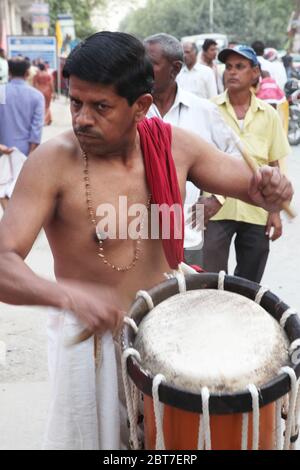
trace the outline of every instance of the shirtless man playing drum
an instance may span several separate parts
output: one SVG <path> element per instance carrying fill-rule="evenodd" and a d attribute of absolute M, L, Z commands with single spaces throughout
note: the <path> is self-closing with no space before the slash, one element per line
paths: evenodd
<path fill-rule="evenodd" d="M 127 34 L 103 32 L 92 36 L 79 45 L 71 54 L 66 63 L 64 74 L 68 77 L 73 129 L 45 143 L 32 153 L 25 164 L 8 207 L 0 224 L 0 301 L 17 305 L 37 305 L 54 307 L 60 311 L 71 311 L 79 322 L 92 333 L 102 334 L 108 330 L 114 331 L 121 327 L 124 314 L 139 289 L 147 289 L 163 280 L 163 274 L 170 269 L 165 256 L 161 240 L 142 240 L 139 251 L 135 250 L 136 241 L 131 239 L 108 239 L 101 242 L 100 251 L 95 235 L 95 209 L 103 203 L 110 203 L 118 211 L 119 196 L 126 196 L 129 207 L 137 202 L 146 205 L 151 191 L 146 175 L 138 125 L 143 121 L 152 102 L 151 90 L 153 81 L 153 71 L 140 42 Z M 271 211 L 278 211 L 284 201 L 291 200 L 293 192 L 290 182 L 276 168 L 262 167 L 254 177 L 244 162 L 223 154 L 196 136 L 178 128 L 172 128 L 172 153 L 182 200 L 187 179 L 209 192 L 242 199 Z M 42 279 L 30 270 L 24 260 L 43 226 L 53 253 L 57 283 Z"/>

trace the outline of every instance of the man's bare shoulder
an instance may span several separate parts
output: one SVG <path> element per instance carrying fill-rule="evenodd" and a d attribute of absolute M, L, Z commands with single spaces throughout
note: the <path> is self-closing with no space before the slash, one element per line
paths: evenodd
<path fill-rule="evenodd" d="M 42 144 L 30 155 L 29 159 L 36 160 L 34 161 L 40 160 L 46 164 L 46 165 L 55 163 L 59 166 L 63 165 L 67 163 L 72 159 L 77 158 L 79 151 L 79 147 L 78 142 L 72 130 L 69 130 L 49 140 Z"/>
<path fill-rule="evenodd" d="M 64 185 L 64 175 L 68 175 L 71 167 L 78 161 L 80 153 L 80 149 L 73 131 L 67 131 L 53 138 L 38 146 L 30 155 L 26 161 L 20 176 L 21 176 L 20 181 L 27 184 L 34 181 L 37 177 L 44 185 L 53 187 L 56 191 L 60 191 Z"/>
<path fill-rule="evenodd" d="M 178 162 L 183 161 L 189 164 L 193 164 L 196 157 L 207 151 L 210 146 L 205 140 L 200 137 L 195 133 L 189 131 L 172 125 L 172 151 L 174 160 Z"/>

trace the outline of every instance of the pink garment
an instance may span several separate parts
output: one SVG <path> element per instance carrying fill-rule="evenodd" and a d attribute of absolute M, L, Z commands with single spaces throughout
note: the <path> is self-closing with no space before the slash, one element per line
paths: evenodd
<path fill-rule="evenodd" d="M 270 77 L 268 77 L 261 80 L 259 90 L 256 96 L 260 99 L 266 101 L 270 104 L 279 104 L 285 101 L 286 98 L 284 93 L 277 84 L 275 80 Z"/>

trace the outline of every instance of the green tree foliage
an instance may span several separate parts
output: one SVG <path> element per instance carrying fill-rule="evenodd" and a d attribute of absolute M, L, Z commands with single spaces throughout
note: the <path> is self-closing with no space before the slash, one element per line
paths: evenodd
<path fill-rule="evenodd" d="M 286 32 L 288 21 L 294 6 L 294 0 L 214 0 L 214 32 L 227 34 L 229 39 L 248 44 L 257 39 L 262 39 L 269 45 L 279 48 L 283 48 L 287 42 L 287 36 Z M 179 38 L 188 35 L 205 33 L 209 32 L 209 0 L 148 0 L 146 7 L 131 13 L 123 20 L 119 29 L 131 33 L 141 38 L 159 32 L 166 32 Z"/>
<path fill-rule="evenodd" d="M 50 7 L 50 22 L 51 28 L 50 33 L 55 35 L 55 23 L 57 19 L 58 14 L 68 13 L 72 13 L 74 20 L 75 24 L 76 36 L 82 39 L 96 31 L 91 25 L 90 16 L 92 11 L 95 7 L 99 7 L 107 2 L 104 0 L 48 0 Z"/>

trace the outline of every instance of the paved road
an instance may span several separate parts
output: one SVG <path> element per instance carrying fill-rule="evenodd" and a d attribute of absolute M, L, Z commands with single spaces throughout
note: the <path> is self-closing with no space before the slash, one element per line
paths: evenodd
<path fill-rule="evenodd" d="M 6 366 L 0 364 L 0 449 L 36 449 L 40 448 L 46 416 L 47 404 L 49 389 L 47 378 L 46 340 L 45 332 L 46 326 L 46 309 L 23 307 L 16 307 L 0 304 L 0 358 L 1 356 L 1 341 L 5 343 L 6 355 Z M 300 311 L 300 287 L 297 269 L 300 263 L 300 216 L 291 223 L 285 220 L 285 233 L 281 240 L 273 244 L 269 262 L 263 281 L 271 290 L 280 295 L 286 302 Z M 41 233 L 27 259 L 28 264 L 39 274 L 48 278 L 53 279 L 53 262 L 45 236 Z M 63 98 L 54 103 L 54 121 L 52 126 L 45 128 L 43 141 L 66 129 L 70 126 L 70 118 L 66 102 Z M 298 190 L 300 183 L 300 147 L 293 148 L 293 154 L 290 160 L 289 171 L 296 189 L 294 205 L 300 215 L 300 194 Z M 235 262 L 232 256 L 231 265 Z"/>

